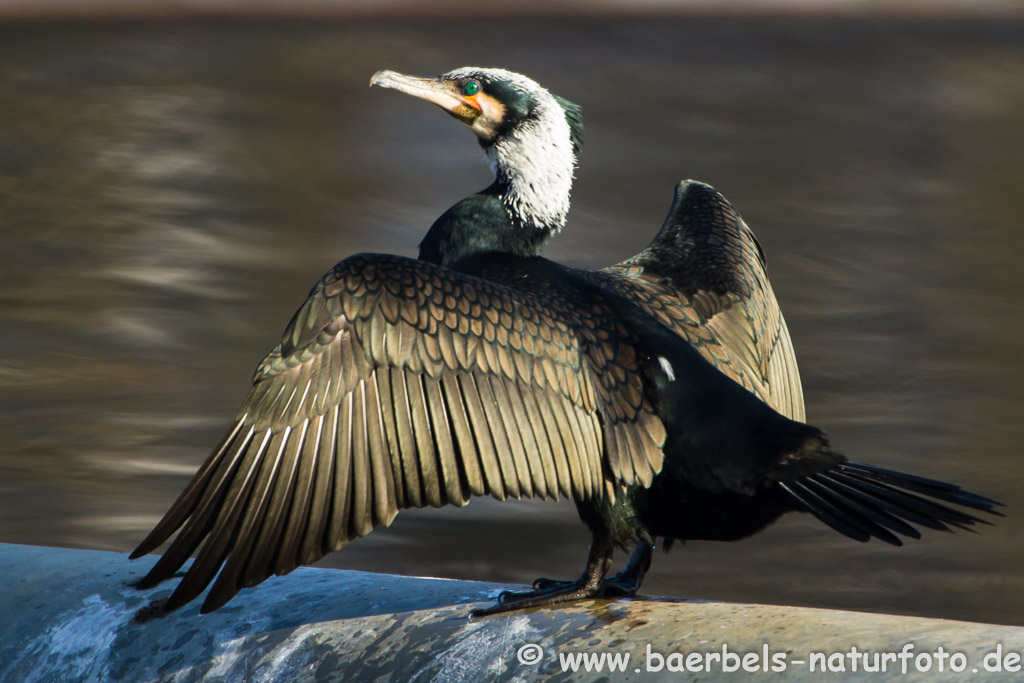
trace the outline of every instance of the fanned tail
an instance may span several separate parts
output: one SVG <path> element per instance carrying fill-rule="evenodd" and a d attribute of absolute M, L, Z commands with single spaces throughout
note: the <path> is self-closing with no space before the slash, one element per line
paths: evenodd
<path fill-rule="evenodd" d="M 845 462 L 827 471 L 780 483 L 780 486 L 823 522 L 840 533 L 864 543 L 873 537 L 899 547 L 903 543 L 897 534 L 912 538 L 920 538 L 921 534 L 913 525 L 944 531 L 952 531 L 951 527 L 971 531 L 974 524 L 992 524 L 986 520 L 944 504 L 939 501 L 999 516 L 1004 516 L 994 508 L 1002 503 L 964 490 L 953 484 L 867 465 Z"/>

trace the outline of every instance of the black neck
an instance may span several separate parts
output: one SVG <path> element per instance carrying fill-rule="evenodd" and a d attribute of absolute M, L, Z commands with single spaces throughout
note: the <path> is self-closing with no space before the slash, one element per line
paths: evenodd
<path fill-rule="evenodd" d="M 545 246 L 552 232 L 552 228 L 527 225 L 514 219 L 503 202 L 503 197 L 508 187 L 497 180 L 487 189 L 463 199 L 445 212 L 432 226 L 420 244 L 419 259 L 447 266 L 468 257 L 487 252 L 502 252 L 524 257 L 537 256 Z"/>

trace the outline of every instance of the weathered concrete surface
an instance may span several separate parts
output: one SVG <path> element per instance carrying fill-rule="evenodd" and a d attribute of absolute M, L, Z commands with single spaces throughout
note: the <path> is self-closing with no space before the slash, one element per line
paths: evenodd
<path fill-rule="evenodd" d="M 303 569 L 248 590 L 213 615 L 198 615 L 198 601 L 177 612 L 142 624 L 133 620 L 138 609 L 169 594 L 173 583 L 143 592 L 130 587 L 154 562 L 149 558 L 131 563 L 121 554 L 0 544 L 0 681 L 155 680 L 282 681 L 427 680 L 456 681 L 497 680 L 764 680 L 1021 680 L 1022 673 L 1004 671 L 1024 649 L 1024 628 L 810 609 L 670 600 L 589 601 L 575 606 L 473 620 L 467 617 L 474 604 L 488 603 L 503 585 L 371 574 L 351 571 Z M 597 672 L 564 672 L 559 658 L 583 653 L 630 655 L 623 672 Z M 901 659 L 888 662 L 886 673 L 864 673 L 861 660 L 853 673 L 850 648 L 875 653 L 900 652 L 909 642 L 908 675 L 901 675 Z M 832 674 L 810 671 L 812 651 L 831 654 Z M 963 653 L 963 674 L 951 673 L 949 653 Z M 689 663 L 694 652 L 702 663 L 701 671 L 669 671 Z M 988 671 L 995 662 L 996 646 L 1001 646 L 1002 673 Z M 923 665 L 927 654 L 930 672 L 915 671 L 915 661 Z M 721 659 L 723 645 L 739 657 Z M 937 652 L 947 653 L 940 673 Z M 709 665 L 704 653 L 719 654 Z M 723 666 L 739 668 L 735 673 L 723 673 Z M 771 673 L 782 663 L 785 673 Z M 743 663 L 759 673 L 743 671 Z"/>

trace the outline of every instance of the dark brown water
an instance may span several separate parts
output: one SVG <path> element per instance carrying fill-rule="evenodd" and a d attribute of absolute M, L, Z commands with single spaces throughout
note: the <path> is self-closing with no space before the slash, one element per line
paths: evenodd
<path fill-rule="evenodd" d="M 413 255 L 426 226 L 449 205 L 490 181 L 473 136 L 435 109 L 392 92 L 367 89 L 368 78 L 379 67 L 428 74 L 471 63 L 519 70 L 584 106 L 588 133 L 569 226 L 546 254 L 575 266 L 601 267 L 637 252 L 659 228 L 676 180 L 691 177 L 711 182 L 736 204 L 761 239 L 801 362 L 810 420 L 829 431 L 837 448 L 856 459 L 954 481 L 1010 504 L 1009 517 L 980 535 L 931 533 L 901 549 L 848 542 L 809 518 L 793 516 L 752 540 L 734 544 L 693 543 L 657 558 L 644 592 L 713 599 L 825 606 L 1022 624 L 1024 502 L 1020 445 L 1024 432 L 1024 275 L 1024 23 L 1019 21 L 629 20 L 565 22 L 547 20 L 209 24 L 9 25 L 0 32 L 0 541 L 129 550 L 164 512 L 233 415 L 255 367 L 311 286 L 332 263 L 360 250 Z M 474 502 L 466 509 L 402 513 L 393 526 L 325 559 L 325 565 L 401 573 L 526 582 L 538 576 L 575 577 L 582 568 L 588 539 L 570 504 Z"/>

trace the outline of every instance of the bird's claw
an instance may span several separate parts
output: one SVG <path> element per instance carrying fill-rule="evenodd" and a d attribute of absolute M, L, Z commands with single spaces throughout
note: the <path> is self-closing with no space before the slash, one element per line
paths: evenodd
<path fill-rule="evenodd" d="M 532 585 L 535 591 L 548 592 L 569 588 L 577 584 L 579 581 L 565 580 L 555 580 L 544 578 L 539 578 L 534 581 Z"/>
<path fill-rule="evenodd" d="M 510 601 L 521 600 L 540 597 L 552 593 L 560 591 L 569 590 L 580 585 L 580 581 L 564 580 L 555 580 L 544 578 L 539 578 L 532 583 L 533 590 L 523 591 L 502 591 L 497 597 L 497 602 L 500 604 Z"/>
<path fill-rule="evenodd" d="M 510 600 L 518 599 L 531 596 L 534 592 L 532 591 L 502 591 L 497 597 L 497 601 L 499 604 L 504 603 Z"/>
<path fill-rule="evenodd" d="M 573 581 L 563 580 L 537 579 L 533 584 L 534 591 L 503 591 L 498 595 L 496 603 L 490 607 L 474 610 L 471 614 L 474 618 L 518 610 L 549 605 L 575 600 L 634 596 L 638 587 L 634 576 L 620 574 L 603 580 L 596 588 L 590 587 L 582 580 Z"/>

